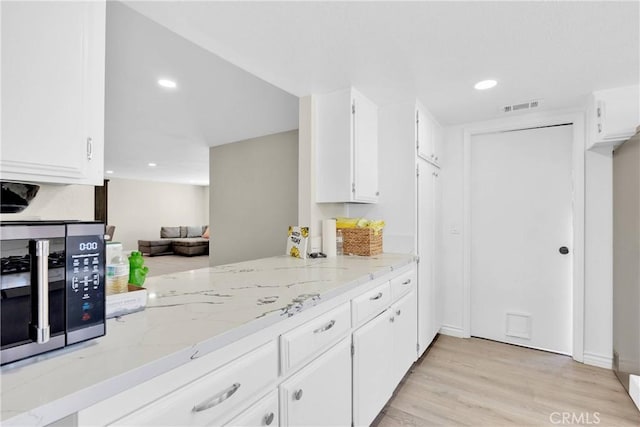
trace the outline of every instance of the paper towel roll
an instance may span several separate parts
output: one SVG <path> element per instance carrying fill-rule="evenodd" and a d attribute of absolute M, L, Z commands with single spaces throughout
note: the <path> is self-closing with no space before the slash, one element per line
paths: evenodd
<path fill-rule="evenodd" d="M 323 253 L 328 257 L 336 257 L 336 219 L 327 219 L 322 221 L 322 243 Z"/>

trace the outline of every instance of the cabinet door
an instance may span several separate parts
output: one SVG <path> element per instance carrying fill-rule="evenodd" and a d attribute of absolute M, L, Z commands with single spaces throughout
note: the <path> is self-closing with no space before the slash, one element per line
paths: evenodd
<path fill-rule="evenodd" d="M 293 376 L 280 385 L 280 403 L 281 407 L 280 418 L 282 426 L 347 426 L 351 424 L 351 372 L 350 339 L 344 339 Z"/>
<path fill-rule="evenodd" d="M 390 381 L 391 385 L 390 390 L 393 391 L 407 372 L 417 357 L 417 351 L 416 347 L 417 339 L 417 306 L 416 293 L 413 291 L 392 305 L 390 309 L 390 318 L 393 319 L 392 325 L 393 359 L 389 373 L 391 377 Z"/>
<path fill-rule="evenodd" d="M 389 310 L 387 310 L 364 325 L 353 333 L 353 344 L 354 348 L 353 361 L 353 421 L 355 426 L 368 426 L 375 418 L 391 396 L 394 387 L 391 387 L 392 372 L 395 370 L 392 362 L 393 325 Z"/>
<path fill-rule="evenodd" d="M 423 353 L 435 336 L 433 332 L 435 327 L 434 312 L 433 278 L 434 236 L 434 183 L 436 168 L 422 160 L 419 164 L 418 191 L 418 251 L 420 258 L 418 265 L 418 287 L 417 291 L 418 305 L 418 333 L 419 355 Z"/>
<path fill-rule="evenodd" d="M 614 146 L 633 136 L 636 132 L 636 128 L 640 123 L 640 106 L 638 102 L 640 98 L 640 85 L 598 91 L 593 93 L 590 99 L 588 110 L 591 133 L 589 144 L 589 148 L 596 146 Z"/>
<path fill-rule="evenodd" d="M 1 2 L 2 37 L 1 55 L 2 113 L 2 158 L 0 162 L 1 179 L 65 183 L 103 184 L 103 168 L 105 33 L 105 1 L 87 2 Z"/>
<path fill-rule="evenodd" d="M 224 425 L 231 427 L 245 427 L 268 426 L 279 426 L 279 420 L 278 395 L 277 391 L 273 391 L 231 421 Z"/>
<path fill-rule="evenodd" d="M 352 95 L 353 109 L 353 126 L 352 130 L 353 134 L 353 147 L 354 157 L 353 161 L 354 187 L 354 201 L 361 202 L 375 202 L 378 198 L 378 159 L 377 116 L 377 106 L 365 98 L 357 92 L 353 91 Z"/>
<path fill-rule="evenodd" d="M 433 180 L 433 229 L 432 260 L 432 293 L 433 299 L 431 305 L 434 313 L 433 322 L 432 339 L 438 334 L 442 325 L 442 304 L 444 297 L 440 272 L 438 267 L 441 263 L 441 254 L 438 249 L 438 242 L 441 242 L 443 237 L 442 232 L 442 215 L 441 211 L 442 201 L 441 169 L 434 169 Z"/>

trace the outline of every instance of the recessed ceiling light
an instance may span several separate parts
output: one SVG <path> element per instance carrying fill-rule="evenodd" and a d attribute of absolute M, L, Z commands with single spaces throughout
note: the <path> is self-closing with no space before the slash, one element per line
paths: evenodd
<path fill-rule="evenodd" d="M 177 85 L 175 81 L 167 79 L 159 79 L 158 82 L 159 85 L 166 88 L 176 88 Z"/>
<path fill-rule="evenodd" d="M 151 167 L 155 167 L 158 165 L 155 163 L 151 162 L 147 164 L 149 165 L 147 166 Z"/>
<path fill-rule="evenodd" d="M 497 85 L 497 81 L 489 79 L 490 80 L 484 80 L 479 82 L 474 85 L 475 90 L 484 90 L 492 88 Z"/>
<path fill-rule="evenodd" d="M 106 170 L 105 173 L 108 174 L 112 174 L 115 172 L 112 170 Z"/>

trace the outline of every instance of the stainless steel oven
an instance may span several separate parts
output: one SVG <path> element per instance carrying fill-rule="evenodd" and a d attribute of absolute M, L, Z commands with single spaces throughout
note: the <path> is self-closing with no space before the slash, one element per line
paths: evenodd
<path fill-rule="evenodd" d="M 32 222 L 16 222 L 0 222 L 0 331 L 1 338 L 0 363 L 5 364 L 100 336 L 105 335 L 105 290 L 104 283 L 105 257 L 104 224 L 95 222 L 66 222 L 62 221 Z"/>

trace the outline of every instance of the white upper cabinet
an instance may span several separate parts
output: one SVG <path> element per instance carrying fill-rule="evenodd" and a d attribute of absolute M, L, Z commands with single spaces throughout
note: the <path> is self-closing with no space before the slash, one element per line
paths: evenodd
<path fill-rule="evenodd" d="M 614 146 L 628 139 L 636 133 L 636 127 L 640 125 L 640 86 L 629 86 L 619 88 L 597 91 L 591 95 L 587 111 L 589 127 L 588 138 L 588 148 L 593 148 L 601 146 Z"/>
<path fill-rule="evenodd" d="M 440 165 L 440 155 L 441 146 L 442 130 L 440 126 L 427 110 L 421 104 L 417 103 L 415 112 L 416 122 L 416 133 L 415 131 L 417 153 L 419 157 L 435 165 Z"/>
<path fill-rule="evenodd" d="M 316 111 L 317 134 L 316 151 L 317 160 L 316 181 L 316 202 L 347 202 L 376 203 L 379 195 L 378 180 L 378 125 L 377 106 L 356 90 L 352 88 L 317 96 Z"/>
<path fill-rule="evenodd" d="M 1 17 L 2 157 L 0 161 L 0 178 L 4 180 L 103 185 L 105 48 L 105 1 L 88 1 L 84 2 L 1 2 Z"/>

